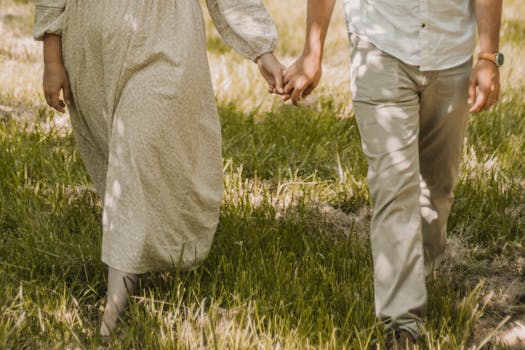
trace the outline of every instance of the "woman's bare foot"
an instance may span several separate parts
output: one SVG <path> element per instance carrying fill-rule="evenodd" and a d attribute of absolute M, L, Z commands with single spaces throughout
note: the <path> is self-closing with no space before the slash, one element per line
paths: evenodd
<path fill-rule="evenodd" d="M 108 287 L 107 300 L 103 317 L 102 318 L 100 329 L 100 335 L 103 337 L 108 337 L 116 328 L 120 319 L 124 316 L 126 310 L 129 302 L 129 296 L 135 292 L 138 280 L 138 275 L 122 272 L 110 267 L 108 268 Z"/>

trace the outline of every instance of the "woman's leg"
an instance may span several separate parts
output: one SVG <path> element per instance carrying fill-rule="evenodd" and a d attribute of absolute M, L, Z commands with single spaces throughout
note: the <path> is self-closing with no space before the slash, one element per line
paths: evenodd
<path fill-rule="evenodd" d="M 106 305 L 100 328 L 100 334 L 103 336 L 109 336 L 112 331 L 116 328 L 119 320 L 124 314 L 129 302 L 129 298 L 134 292 L 136 288 L 138 280 L 138 275 L 122 272 L 111 267 L 108 268 L 108 288 Z"/>

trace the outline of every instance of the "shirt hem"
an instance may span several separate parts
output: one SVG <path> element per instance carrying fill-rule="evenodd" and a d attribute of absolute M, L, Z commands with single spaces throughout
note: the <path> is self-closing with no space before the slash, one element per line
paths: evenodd
<path fill-rule="evenodd" d="M 418 62 L 412 61 L 408 59 L 398 52 L 389 48 L 385 48 L 380 44 L 378 44 L 376 40 L 372 39 L 365 35 L 349 29 L 348 31 L 350 35 L 357 35 L 360 39 L 368 42 L 375 46 L 378 49 L 406 64 L 412 66 L 419 67 L 419 71 L 438 71 L 450 69 L 456 67 L 465 63 L 472 58 L 472 54 L 457 59 L 451 60 L 445 64 L 436 66 L 427 65 L 423 65 Z"/>

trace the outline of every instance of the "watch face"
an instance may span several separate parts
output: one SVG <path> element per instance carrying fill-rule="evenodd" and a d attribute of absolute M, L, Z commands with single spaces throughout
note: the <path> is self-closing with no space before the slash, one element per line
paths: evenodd
<path fill-rule="evenodd" d="M 495 59 L 496 57 L 496 64 L 498 67 L 503 65 L 504 61 L 504 55 L 501 53 L 497 53 Z"/>

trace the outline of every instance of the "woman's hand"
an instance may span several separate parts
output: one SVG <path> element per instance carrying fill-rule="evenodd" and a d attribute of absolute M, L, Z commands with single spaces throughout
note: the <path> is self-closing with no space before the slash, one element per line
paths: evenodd
<path fill-rule="evenodd" d="M 56 63 L 52 64 L 45 64 L 43 82 L 44 93 L 47 104 L 63 114 L 65 111 L 66 103 L 69 104 L 70 100 L 70 85 L 68 76 L 64 66 L 60 63 Z M 60 92 L 63 92 L 63 100 L 60 99 Z"/>
<path fill-rule="evenodd" d="M 61 45 L 61 37 L 57 35 L 46 35 L 44 38 L 44 69 L 43 86 L 44 94 L 47 104 L 63 114 L 65 111 L 66 104 L 69 104 L 71 99 L 70 84 L 67 72 L 62 62 Z M 60 99 L 60 94 L 61 90 L 63 94 L 63 100 Z"/>
<path fill-rule="evenodd" d="M 272 52 L 263 54 L 256 59 L 259 69 L 262 75 L 267 82 L 269 86 L 268 93 L 274 93 L 282 95 L 284 93 L 283 82 L 283 71 L 285 68 L 279 61 Z"/>

